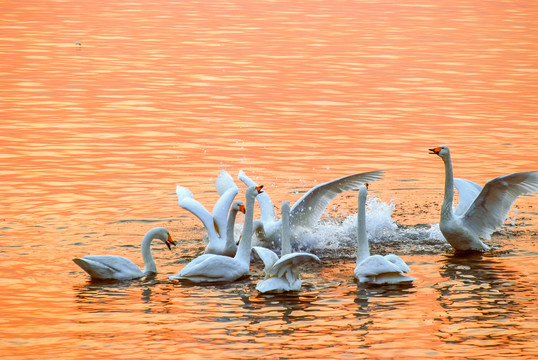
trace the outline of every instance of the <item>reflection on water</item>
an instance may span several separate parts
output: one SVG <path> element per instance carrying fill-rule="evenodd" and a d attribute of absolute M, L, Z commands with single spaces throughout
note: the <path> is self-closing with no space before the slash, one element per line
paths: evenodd
<path fill-rule="evenodd" d="M 302 2 L 277 1 L 102 2 L 37 1 L 4 3 L 0 23 L 0 143 L 0 258 L 0 352 L 4 358 L 143 358 L 197 357 L 256 358 L 354 357 L 487 358 L 538 357 L 535 334 L 536 233 L 538 226 L 535 196 L 517 199 L 517 220 L 487 243 L 500 249 L 496 254 L 454 257 L 436 231 L 444 179 L 442 163 L 426 154 L 429 147 L 446 144 L 451 146 L 455 175 L 482 184 L 493 176 L 537 169 L 536 136 L 538 39 L 535 28 L 538 5 L 500 1 L 485 4 L 471 1 L 320 1 Z M 202 287 L 171 283 L 167 279 L 202 251 L 204 230 L 198 220 L 179 208 L 174 192 L 176 182 L 190 188 L 201 203 L 209 207 L 218 196 L 213 184 L 221 167 L 235 176 L 242 169 L 269 192 L 275 204 L 296 200 L 312 186 L 344 175 L 371 170 L 386 169 L 386 178 L 373 184 L 372 193 L 385 205 L 394 205 L 374 219 L 385 228 L 372 236 L 372 252 L 394 251 L 405 259 L 417 280 L 409 287 L 365 287 L 353 281 L 353 259 L 355 193 L 341 195 L 327 208 L 324 221 L 304 239 L 322 258 L 323 266 L 305 269 L 302 292 L 284 295 L 260 295 L 254 287 L 262 276 L 261 264 L 253 262 L 251 278 L 234 284 Z M 120 283 L 92 283 L 70 260 L 75 256 L 107 253 L 128 257 L 140 265 L 139 241 L 150 226 L 166 226 L 181 245 L 174 250 L 152 249 L 160 273 L 153 278 Z"/>
<path fill-rule="evenodd" d="M 533 310 L 520 301 L 530 295 L 527 291 L 532 288 L 534 281 L 527 279 L 512 267 L 507 266 L 514 257 L 503 260 L 483 255 L 474 255 L 464 257 L 447 256 L 441 269 L 441 275 L 447 279 L 435 285 L 439 293 L 439 301 L 445 312 L 442 318 L 443 325 L 440 329 L 439 335 L 446 343 L 460 343 L 470 346 L 479 346 L 483 347 L 494 346 L 504 343 L 513 347 L 523 348 L 528 340 L 526 330 L 532 331 L 527 319 L 528 313 Z"/>

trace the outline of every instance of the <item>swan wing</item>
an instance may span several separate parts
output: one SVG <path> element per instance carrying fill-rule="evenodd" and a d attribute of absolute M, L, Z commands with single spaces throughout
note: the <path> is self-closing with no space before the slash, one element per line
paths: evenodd
<path fill-rule="evenodd" d="M 271 199 L 265 190 L 256 197 L 260 207 L 260 213 L 262 221 L 274 221 L 276 218 L 276 214 L 274 205 Z M 248 177 L 241 169 L 238 176 L 238 177 L 247 187 L 254 186 L 259 186 L 255 182 Z"/>
<path fill-rule="evenodd" d="M 177 185 L 176 192 L 178 199 L 179 206 L 186 210 L 190 211 L 190 212 L 201 220 L 210 236 L 210 238 L 217 235 L 214 221 L 212 216 L 203 205 L 193 198 L 193 194 L 188 188 Z"/>
<path fill-rule="evenodd" d="M 469 180 L 464 179 L 454 178 L 454 184 L 458 192 L 459 196 L 459 200 L 458 205 L 455 212 L 456 215 L 461 215 L 465 213 L 479 194 L 482 189 L 481 186 Z"/>
<path fill-rule="evenodd" d="M 274 292 L 278 293 L 290 291 L 295 290 L 300 290 L 301 280 L 297 281 L 292 284 L 289 283 L 286 279 L 277 277 L 272 277 L 259 281 L 255 289 L 262 293 L 270 292 Z"/>
<path fill-rule="evenodd" d="M 390 262 L 397 266 L 402 272 L 406 273 L 410 272 L 409 266 L 405 263 L 406 262 L 396 255 L 392 254 L 389 254 L 384 256 L 385 259 Z"/>
<path fill-rule="evenodd" d="M 93 279 L 114 279 L 121 280 L 132 279 L 144 276 L 143 272 L 139 268 L 139 267 L 130 260 L 121 256 L 109 255 L 89 255 L 82 258 L 74 258 L 73 261 L 89 274 Z"/>
<path fill-rule="evenodd" d="M 287 277 L 291 276 L 295 277 L 296 268 L 301 265 L 308 262 L 320 262 L 320 259 L 315 255 L 307 253 L 291 253 L 285 255 L 277 261 L 274 264 L 270 271 L 269 276 L 275 276 L 282 277 L 285 273 Z"/>
<path fill-rule="evenodd" d="M 269 249 L 262 247 L 254 246 L 253 249 L 258 256 L 263 262 L 265 266 L 264 271 L 267 274 L 273 266 L 278 260 L 278 257 L 276 253 Z"/>
<path fill-rule="evenodd" d="M 215 183 L 216 189 L 219 195 L 222 196 L 228 189 L 236 187 L 236 186 L 232 177 L 226 170 L 222 169 L 221 170 L 217 179 Z"/>
<path fill-rule="evenodd" d="M 356 268 L 354 272 L 356 277 L 359 278 L 371 276 L 378 276 L 382 274 L 391 273 L 397 273 L 401 274 L 402 270 L 398 266 L 393 263 L 389 261 L 384 257 L 380 255 L 373 255 L 363 260 Z"/>
<path fill-rule="evenodd" d="M 361 173 L 347 176 L 324 183 L 314 187 L 301 197 L 292 207 L 290 213 L 290 225 L 294 226 L 313 227 L 319 220 L 329 203 L 338 195 L 343 192 L 352 190 L 365 183 L 371 182 L 382 178 L 384 171 L 370 171 L 372 172 Z"/>
<path fill-rule="evenodd" d="M 521 172 L 497 177 L 487 182 L 482 190 L 462 218 L 463 224 L 469 229 L 473 231 L 479 236 L 489 238 L 490 234 L 503 224 L 513 203 L 514 203 L 518 196 L 538 192 L 538 170 L 531 172 Z"/>
<path fill-rule="evenodd" d="M 236 259 L 230 257 L 219 255 L 209 254 L 205 254 L 195 259 L 191 263 L 187 264 L 179 273 L 174 276 L 171 276 L 170 279 L 187 279 L 196 282 L 227 281 L 232 281 L 244 275 L 248 274 L 248 268 L 245 270 L 243 265 Z"/>
<path fill-rule="evenodd" d="M 238 187 L 234 185 L 225 191 L 219 198 L 215 204 L 212 211 L 212 217 L 217 228 L 216 230 L 221 238 L 225 238 L 226 234 L 227 220 L 228 213 L 234 199 L 239 191 Z"/>

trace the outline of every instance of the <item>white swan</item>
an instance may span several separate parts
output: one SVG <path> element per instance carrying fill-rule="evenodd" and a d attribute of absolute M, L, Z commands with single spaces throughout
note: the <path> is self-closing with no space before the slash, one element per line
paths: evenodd
<path fill-rule="evenodd" d="M 373 171 L 346 176 L 315 186 L 302 196 L 292 207 L 290 213 L 290 228 L 291 236 L 294 237 L 303 228 L 313 228 L 318 222 L 329 203 L 339 194 L 343 192 L 352 190 L 365 183 L 381 179 L 383 175 L 384 171 Z M 281 220 L 277 220 L 273 204 L 266 191 L 257 198 L 260 208 L 261 218 L 254 222 L 254 229 L 259 239 L 271 242 L 276 242 L 280 234 L 282 224 Z M 238 178 L 248 186 L 252 186 L 256 183 L 252 180 L 241 170 L 239 173 Z"/>
<path fill-rule="evenodd" d="M 298 267 L 303 264 L 310 261 L 315 261 L 320 262 L 320 259 L 315 255 L 307 253 L 291 253 L 289 220 L 290 214 L 290 205 L 288 201 L 284 201 L 281 208 L 282 230 L 282 255 L 280 259 L 273 251 L 263 247 L 252 247 L 265 264 L 265 279 L 260 281 L 255 288 L 262 293 L 269 292 L 275 292 L 279 293 L 283 292 L 300 290 L 302 283 Z"/>
<path fill-rule="evenodd" d="M 77 257 L 72 260 L 78 265 L 94 279 L 109 280 L 129 280 L 139 278 L 151 274 L 157 273 L 156 266 L 150 250 L 150 245 L 153 239 L 158 239 L 163 241 L 170 250 L 172 245 L 176 245 L 168 231 L 164 228 L 160 227 L 156 227 L 148 231 L 143 238 L 141 248 L 142 256 L 145 267 L 142 272 L 138 266 L 128 259 L 120 256 L 110 255 L 91 255 L 80 258 Z"/>
<path fill-rule="evenodd" d="M 453 178 L 453 168 L 449 149 L 446 145 L 430 149 L 430 154 L 436 154 L 443 159 L 445 166 L 445 182 L 444 199 L 441 211 L 440 230 L 445 238 L 456 251 L 486 251 L 490 249 L 479 238 L 490 240 L 490 234 L 503 224 L 512 205 L 518 196 L 538 192 L 538 171 L 513 173 L 509 175 L 503 175 L 488 181 L 483 188 L 471 181 Z M 454 197 L 454 186 L 457 187 L 460 197 L 458 208 L 454 211 L 453 207 Z"/>
<path fill-rule="evenodd" d="M 233 202 L 229 212 L 226 229 L 227 232 L 226 237 L 226 248 L 231 249 L 235 244 L 235 249 L 233 252 L 235 256 L 237 249 L 237 243 L 234 236 L 234 230 L 236 217 L 238 212 L 245 214 L 246 208 L 243 202 L 238 200 Z M 232 255 L 223 254 L 230 257 Z"/>
<path fill-rule="evenodd" d="M 221 170 L 216 182 L 216 187 L 220 197 L 215 204 L 211 213 L 201 204 L 193 198 L 193 194 L 188 188 L 177 185 L 176 190 L 179 206 L 189 211 L 201 220 L 207 230 L 208 242 L 204 252 L 208 254 L 219 254 L 229 256 L 234 256 L 236 252 L 237 247 L 233 237 L 228 240 L 227 235 L 229 232 L 227 228 L 228 221 L 227 216 L 233 200 L 239 191 L 238 187 L 234 184 L 233 179 L 225 170 Z M 235 215 L 231 210 L 229 216 Z"/>
<path fill-rule="evenodd" d="M 399 257 L 393 254 L 389 254 L 384 256 L 378 255 L 370 255 L 368 242 L 366 234 L 366 211 L 365 206 L 368 192 L 367 186 L 363 185 L 359 188 L 358 199 L 358 229 L 357 250 L 356 267 L 354 271 L 354 276 L 360 283 L 385 284 L 410 283 L 416 279 L 403 274 L 408 273 L 410 270 L 406 263 Z"/>
<path fill-rule="evenodd" d="M 262 186 L 257 187 L 253 186 L 247 189 L 246 194 L 246 205 L 245 220 L 241 239 L 235 257 L 213 254 L 204 254 L 194 259 L 175 275 L 169 277 L 170 279 L 185 280 L 198 283 L 205 282 L 231 282 L 249 274 L 251 246 L 251 240 L 253 233 L 253 216 L 255 197 L 262 192 Z"/>

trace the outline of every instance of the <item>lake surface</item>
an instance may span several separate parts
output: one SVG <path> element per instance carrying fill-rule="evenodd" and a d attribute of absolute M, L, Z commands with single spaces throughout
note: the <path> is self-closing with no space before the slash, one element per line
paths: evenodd
<path fill-rule="evenodd" d="M 482 3 L 471 1 L 194 1 L 112 2 L 39 1 L 2 3 L 0 25 L 0 260 L 0 353 L 3 359 L 144 358 L 460 358 L 533 359 L 538 357 L 537 266 L 538 196 L 519 197 L 502 229 L 485 242 L 495 249 L 483 255 L 455 256 L 437 229 L 444 184 L 443 162 L 426 149 L 444 144 L 451 147 L 455 176 L 483 184 L 492 177 L 519 171 L 537 170 L 538 100 L 538 3 L 505 1 Z M 167 280 L 204 250 L 202 223 L 177 205 L 175 184 L 186 186 L 210 209 L 218 196 L 213 185 L 221 168 L 236 176 L 241 169 L 266 189 L 279 209 L 283 200 L 295 201 L 311 187 L 344 175 L 381 169 L 386 171 L 384 179 L 371 184 L 367 216 L 372 252 L 395 252 L 411 266 L 412 286 L 367 287 L 353 281 L 356 192 L 343 193 L 329 205 L 321 223 L 293 247 L 317 253 L 323 263 L 303 268 L 303 290 L 291 294 L 261 295 L 254 288 L 263 275 L 263 264 L 254 259 L 250 278 L 231 284 L 192 286 Z M 156 243 L 152 249 L 160 273 L 152 278 L 120 283 L 94 283 L 71 259 L 76 256 L 107 254 L 123 255 L 142 265 L 139 247 L 143 234 L 153 226 L 166 226 L 178 244 L 171 252 Z M 237 181 L 242 199 L 246 188 Z"/>

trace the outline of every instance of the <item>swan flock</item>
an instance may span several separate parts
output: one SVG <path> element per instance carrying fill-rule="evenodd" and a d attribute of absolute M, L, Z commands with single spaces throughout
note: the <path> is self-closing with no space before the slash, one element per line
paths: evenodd
<path fill-rule="evenodd" d="M 381 179 L 385 171 L 373 171 L 345 176 L 316 186 L 309 190 L 292 207 L 287 200 L 282 203 L 280 220 L 276 214 L 275 207 L 268 193 L 240 170 L 237 178 L 247 186 L 245 201 L 235 200 L 240 191 L 233 178 L 222 169 L 214 185 L 219 196 L 210 212 L 197 200 L 188 188 L 177 185 L 176 193 L 179 206 L 199 219 L 204 226 L 207 234 L 207 244 L 203 254 L 195 258 L 174 275 L 168 277 L 172 280 L 185 281 L 198 284 L 235 281 L 249 276 L 252 250 L 263 261 L 265 277 L 255 286 L 260 293 L 298 291 L 301 287 L 300 266 L 307 263 L 319 264 L 321 260 L 315 254 L 292 252 L 292 241 L 300 231 L 311 230 L 319 221 L 329 203 L 341 193 L 358 189 L 357 234 L 357 247 L 354 277 L 358 283 L 382 285 L 387 284 L 410 284 L 416 279 L 407 275 L 411 270 L 404 260 L 395 254 L 371 255 L 366 234 L 366 214 L 365 205 L 368 194 L 368 184 Z M 489 240 L 493 232 L 503 225 L 512 206 L 518 197 L 538 192 L 538 171 L 520 172 L 499 176 L 488 181 L 483 187 L 469 180 L 454 178 L 451 156 L 447 145 L 429 149 L 429 153 L 439 156 L 445 162 L 444 197 L 440 212 L 439 227 L 443 236 L 456 252 L 477 251 L 483 252 L 491 249 L 482 240 Z M 94 280 L 133 280 L 158 273 L 150 248 L 153 239 L 161 240 L 171 251 L 171 245 L 176 245 L 167 229 L 158 227 L 149 230 L 142 239 L 141 250 L 144 267 L 143 271 L 129 259 L 115 255 L 89 255 L 72 259 Z M 239 212 L 245 213 L 242 233 L 237 239 L 234 234 L 235 218 Z M 259 204 L 260 219 L 254 219 L 255 201 Z M 454 187 L 458 191 L 459 199 L 458 206 L 454 206 Z M 257 238 L 262 246 L 252 246 L 252 237 Z M 280 245 L 280 257 L 276 254 Z"/>

